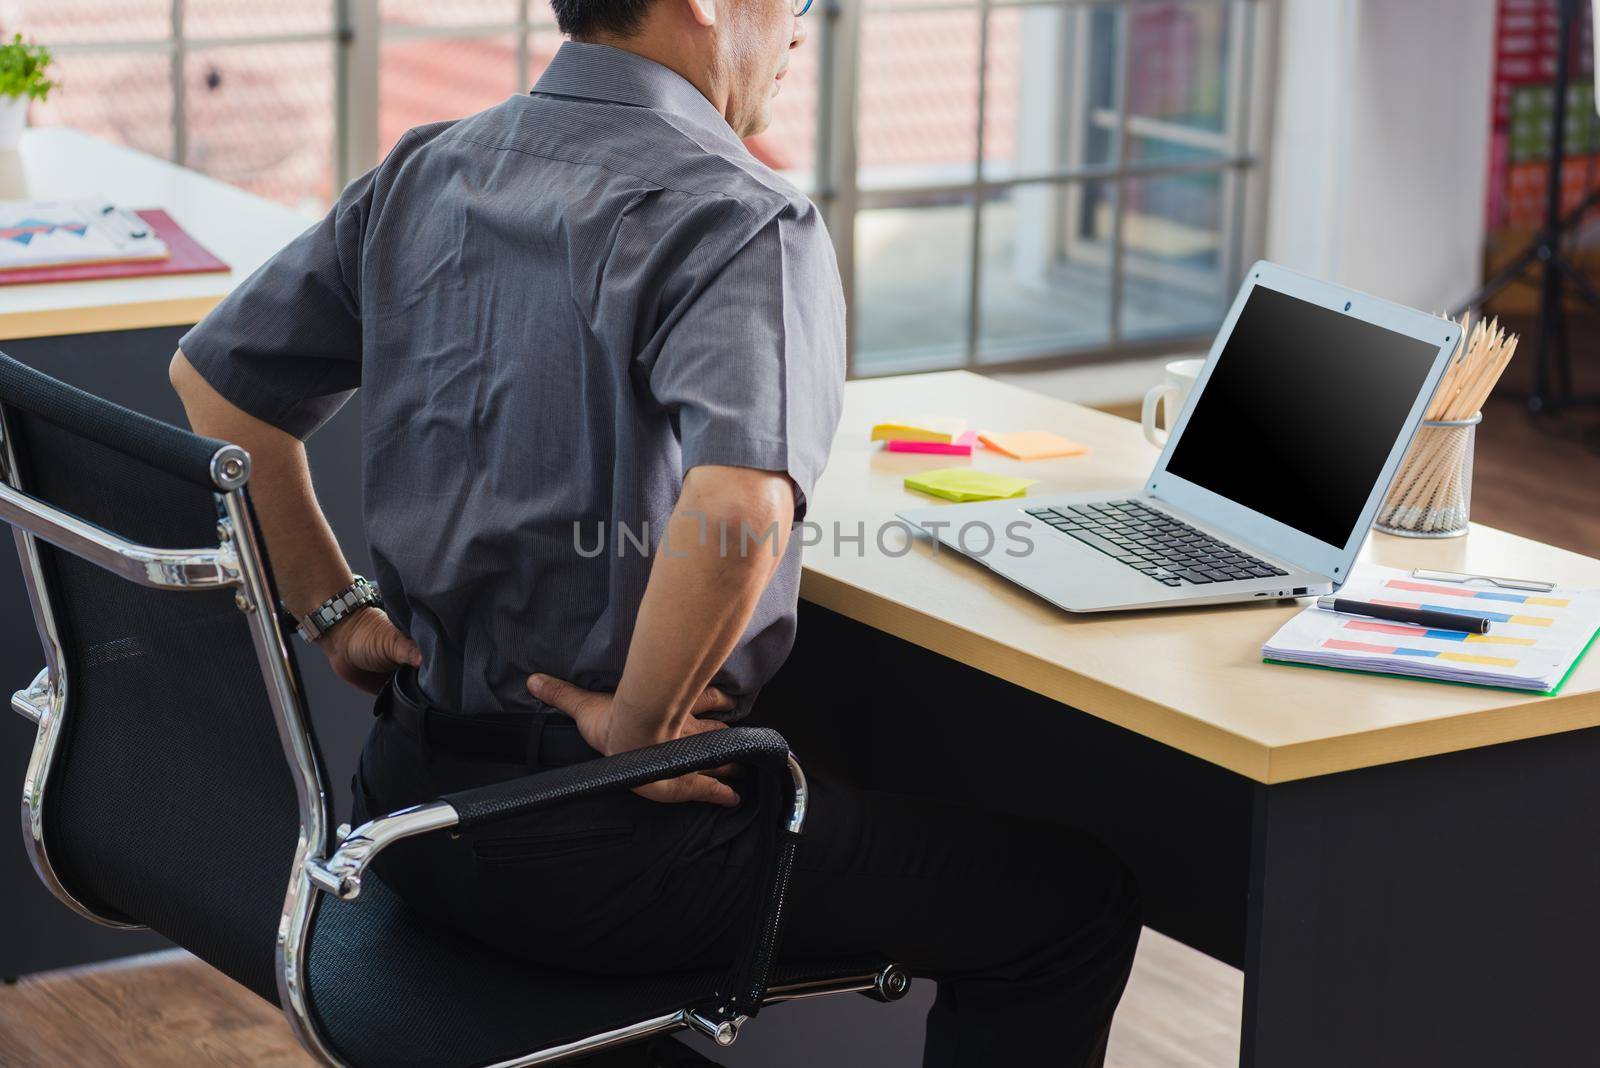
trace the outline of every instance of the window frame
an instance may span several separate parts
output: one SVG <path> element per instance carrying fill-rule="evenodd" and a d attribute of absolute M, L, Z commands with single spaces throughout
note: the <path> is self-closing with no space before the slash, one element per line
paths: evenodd
<path fill-rule="evenodd" d="M 830 192 L 847 207 L 827 214 L 853 319 L 856 305 L 855 213 L 860 210 L 913 207 L 931 195 L 959 196 L 973 217 L 968 251 L 967 333 L 963 362 L 930 361 L 928 369 L 963 369 L 982 373 L 1053 368 L 1206 347 L 1212 333 L 1158 335 L 1129 340 L 1122 323 L 1127 253 L 1125 228 L 1129 181 L 1187 174 L 1221 174 L 1222 277 L 1235 281 L 1260 254 L 1266 200 L 1266 143 L 1271 117 L 1269 88 L 1275 41 L 1272 0 L 861 0 L 846 7 L 844 0 L 829 0 L 827 7 L 835 41 L 856 69 L 835 86 L 851 96 L 849 130 L 832 132 L 847 137 L 854 162 L 854 102 L 859 86 L 859 43 L 865 14 L 894 16 L 930 12 L 975 11 L 979 14 L 977 130 L 973 178 L 961 181 L 858 188 L 859 171 L 837 172 Z M 1231 17 L 1223 151 L 1214 159 L 1174 163 L 1129 162 L 1127 149 L 1130 130 L 1136 124 L 1126 108 L 1133 71 L 1127 15 L 1123 17 L 1117 48 L 1116 152 L 1112 162 L 990 176 L 984 166 L 991 14 L 999 9 L 1047 9 L 1118 8 L 1126 13 L 1158 2 L 1228 10 Z M 1116 190 L 1110 269 L 1109 336 L 1104 344 L 1063 349 L 1055 345 L 999 360 L 982 357 L 983 204 L 998 191 L 1043 183 L 1071 186 L 1091 181 L 1110 181 Z M 853 328 L 849 356 L 850 377 L 877 377 L 921 369 L 892 361 L 882 370 L 859 368 Z M 1226 311 L 1226 299 L 1218 307 L 1218 323 Z"/>
<path fill-rule="evenodd" d="M 853 323 L 857 301 L 856 225 L 858 212 L 881 208 L 910 208 L 932 196 L 959 198 L 971 215 L 971 240 L 967 251 L 966 330 L 961 363 L 938 358 L 936 366 L 986 372 L 1055 367 L 1202 347 L 1210 335 L 1125 337 L 1122 321 L 1127 254 L 1125 227 L 1129 181 L 1194 173 L 1221 173 L 1222 273 L 1235 280 L 1257 256 L 1263 239 L 1266 197 L 1265 149 L 1271 116 L 1270 81 L 1275 54 L 1273 0 L 823 0 L 812 9 L 814 46 L 818 50 L 814 171 L 808 186 L 830 229 Z M 1095 181 L 1110 183 L 1116 194 L 1110 255 L 1109 331 L 1105 344 L 1066 349 L 1049 345 L 1000 360 L 982 357 L 983 206 L 999 192 L 1042 183 L 1068 188 Z M 1116 151 L 1111 162 L 993 175 L 984 166 L 989 84 L 989 33 L 995 10 L 1042 8 L 1068 11 L 1092 7 L 1121 9 L 1116 61 L 1117 108 L 1096 110 L 1088 121 L 1116 123 Z M 857 160 L 857 115 L 861 82 L 861 38 L 864 17 L 953 11 L 976 12 L 979 19 L 976 150 L 971 180 L 861 186 Z M 516 43 L 516 82 L 507 92 L 528 89 L 532 36 L 558 31 L 552 19 L 533 17 L 533 0 L 515 0 L 515 19 L 478 23 L 403 24 L 383 22 L 378 0 L 330 0 L 330 28 L 286 33 L 191 37 L 186 32 L 186 0 L 171 0 L 167 37 L 53 45 L 60 54 L 166 52 L 169 57 L 173 162 L 185 166 L 189 155 L 185 62 L 192 52 L 237 46 L 328 43 L 334 62 L 333 195 L 379 161 L 380 54 L 385 41 L 513 36 Z M 1160 120 L 1130 118 L 1126 106 L 1133 74 L 1129 12 L 1158 2 L 1226 9 L 1231 13 L 1224 132 L 1190 135 L 1220 145 L 1215 158 L 1179 162 L 1129 162 L 1128 134 Z M 851 378 L 860 375 L 853 328 L 847 364 Z M 867 368 L 867 375 L 903 373 L 909 368 L 892 360 L 882 369 Z"/>

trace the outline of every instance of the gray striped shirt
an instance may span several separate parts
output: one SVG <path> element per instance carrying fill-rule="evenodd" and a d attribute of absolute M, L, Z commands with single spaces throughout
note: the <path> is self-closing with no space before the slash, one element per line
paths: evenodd
<path fill-rule="evenodd" d="M 252 276 L 180 343 L 205 379 L 239 407 L 303 439 L 362 389 L 365 528 L 391 614 L 423 650 L 422 686 L 433 703 L 471 713 L 538 707 L 523 682 L 535 670 L 607 691 L 618 683 L 656 545 L 690 467 L 711 463 L 787 472 L 805 500 L 823 467 L 839 415 L 844 364 L 844 302 L 831 243 L 813 204 L 750 155 L 711 103 L 678 74 L 636 55 L 602 45 L 565 43 L 534 89 L 472 117 L 411 130 L 380 166 L 348 187 L 330 214 Z M 736 650 L 713 681 L 741 698 L 741 712 L 786 656 L 793 640 L 801 548 L 795 538 Z"/>

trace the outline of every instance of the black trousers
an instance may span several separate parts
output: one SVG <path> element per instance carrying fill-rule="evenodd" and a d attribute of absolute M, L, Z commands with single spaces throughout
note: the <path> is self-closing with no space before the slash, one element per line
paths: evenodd
<path fill-rule="evenodd" d="M 812 776 L 812 799 L 787 905 L 781 955 L 793 961 L 882 955 L 939 984 L 928 1022 L 924 1066 L 1053 1066 L 1093 1068 L 1102 1064 L 1112 1014 L 1126 982 L 1140 930 L 1137 890 L 1127 869 L 1097 841 L 1070 829 L 1007 818 L 952 804 L 855 789 Z M 379 871 L 414 907 L 463 934 L 534 961 L 593 972 L 616 973 L 723 967 L 731 961 L 756 901 L 753 804 L 730 810 L 703 804 L 662 805 L 626 792 L 490 825 L 456 837 L 437 833 L 400 842 L 380 856 Z M 424 708 L 404 676 L 383 693 L 355 782 L 356 822 L 455 790 L 595 757 L 565 716 L 466 718 Z"/>

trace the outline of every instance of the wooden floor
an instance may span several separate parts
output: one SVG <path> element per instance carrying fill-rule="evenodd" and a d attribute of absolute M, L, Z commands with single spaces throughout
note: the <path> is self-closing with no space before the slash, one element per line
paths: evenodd
<path fill-rule="evenodd" d="M 1590 556 L 1600 557 L 1600 407 L 1577 408 L 1563 414 L 1531 416 L 1523 400 L 1534 382 L 1532 321 L 1512 316 L 1506 323 L 1523 337 L 1517 355 L 1487 406 L 1478 431 L 1471 508 L 1475 520 Z M 1600 317 L 1574 313 L 1571 318 L 1575 394 L 1600 397 Z"/>
<path fill-rule="evenodd" d="M 29 977 L 0 989 L 0 1064 L 10 1068 L 162 1068 L 184 1066 L 261 1066 L 265 1068 L 308 1068 L 314 1064 L 292 1038 L 282 1013 L 188 954 L 172 951 L 113 963 Z"/>
<path fill-rule="evenodd" d="M 277 1011 L 190 957 L 176 952 L 110 965 L 28 978 L 15 986 L 0 988 L 0 1064 L 7 1068 L 141 1068 L 201 1065 L 303 1066 L 312 1063 L 298 1049 Z M 1516 396 L 1525 380 L 1514 375 L 1486 410 L 1478 441 L 1472 516 L 1483 522 L 1589 555 L 1600 556 L 1600 437 L 1594 413 L 1534 421 Z M 1236 1065 L 1242 994 L 1242 975 L 1160 935 L 1146 931 L 1131 984 L 1119 1012 L 1109 1064 L 1116 1068 L 1219 1068 Z M 828 1051 L 829 1068 L 854 1068 L 848 1050 Z M 734 1050 L 760 1046 L 761 1023 Z M 822 1011 L 797 1005 L 785 1012 Z M 736 1056 L 738 1064 L 760 1063 Z"/>
<path fill-rule="evenodd" d="M 25 978 L 13 986 L 0 987 L 0 1064 L 8 1068 L 179 1068 L 210 1065 L 312 1068 L 314 1062 L 298 1048 L 280 1012 L 191 956 L 173 951 L 124 961 Z M 1221 1068 L 1236 1065 L 1242 986 L 1240 973 L 1147 929 L 1114 1032 L 1107 1068 Z M 800 1003 L 764 1014 L 726 1057 L 742 1065 L 753 1062 L 734 1053 L 756 1053 L 764 1026 L 779 1026 L 782 1014 L 826 1014 L 826 1000 L 812 1004 Z M 833 1068 L 868 1068 L 871 1061 L 853 1062 L 850 1049 L 815 1048 L 828 1039 L 806 1044 Z M 869 1012 L 893 1012 L 894 1008 L 872 1006 Z M 853 1000 L 841 1008 L 861 1009 Z"/>

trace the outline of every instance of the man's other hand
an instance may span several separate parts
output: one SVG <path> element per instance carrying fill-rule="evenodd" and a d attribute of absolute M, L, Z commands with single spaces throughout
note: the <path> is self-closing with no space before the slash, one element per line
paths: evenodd
<path fill-rule="evenodd" d="M 414 642 L 394 626 L 385 612 L 374 606 L 367 606 L 338 624 L 317 642 L 338 676 L 347 683 L 374 695 L 378 693 L 387 679 L 402 666 L 421 667 L 421 652 Z"/>
<path fill-rule="evenodd" d="M 724 722 L 699 718 L 703 713 L 731 710 L 736 702 L 715 687 L 706 687 L 676 728 L 661 732 L 633 726 L 634 717 L 618 714 L 613 694 L 585 690 L 568 682 L 536 673 L 526 681 L 530 693 L 547 705 L 572 717 L 587 744 L 606 756 L 726 727 Z M 698 773 L 636 787 L 634 792 L 648 799 L 664 803 L 705 802 L 732 808 L 741 802 L 737 792 L 718 777 L 732 774 L 732 767 L 721 767 L 706 773 Z"/>

